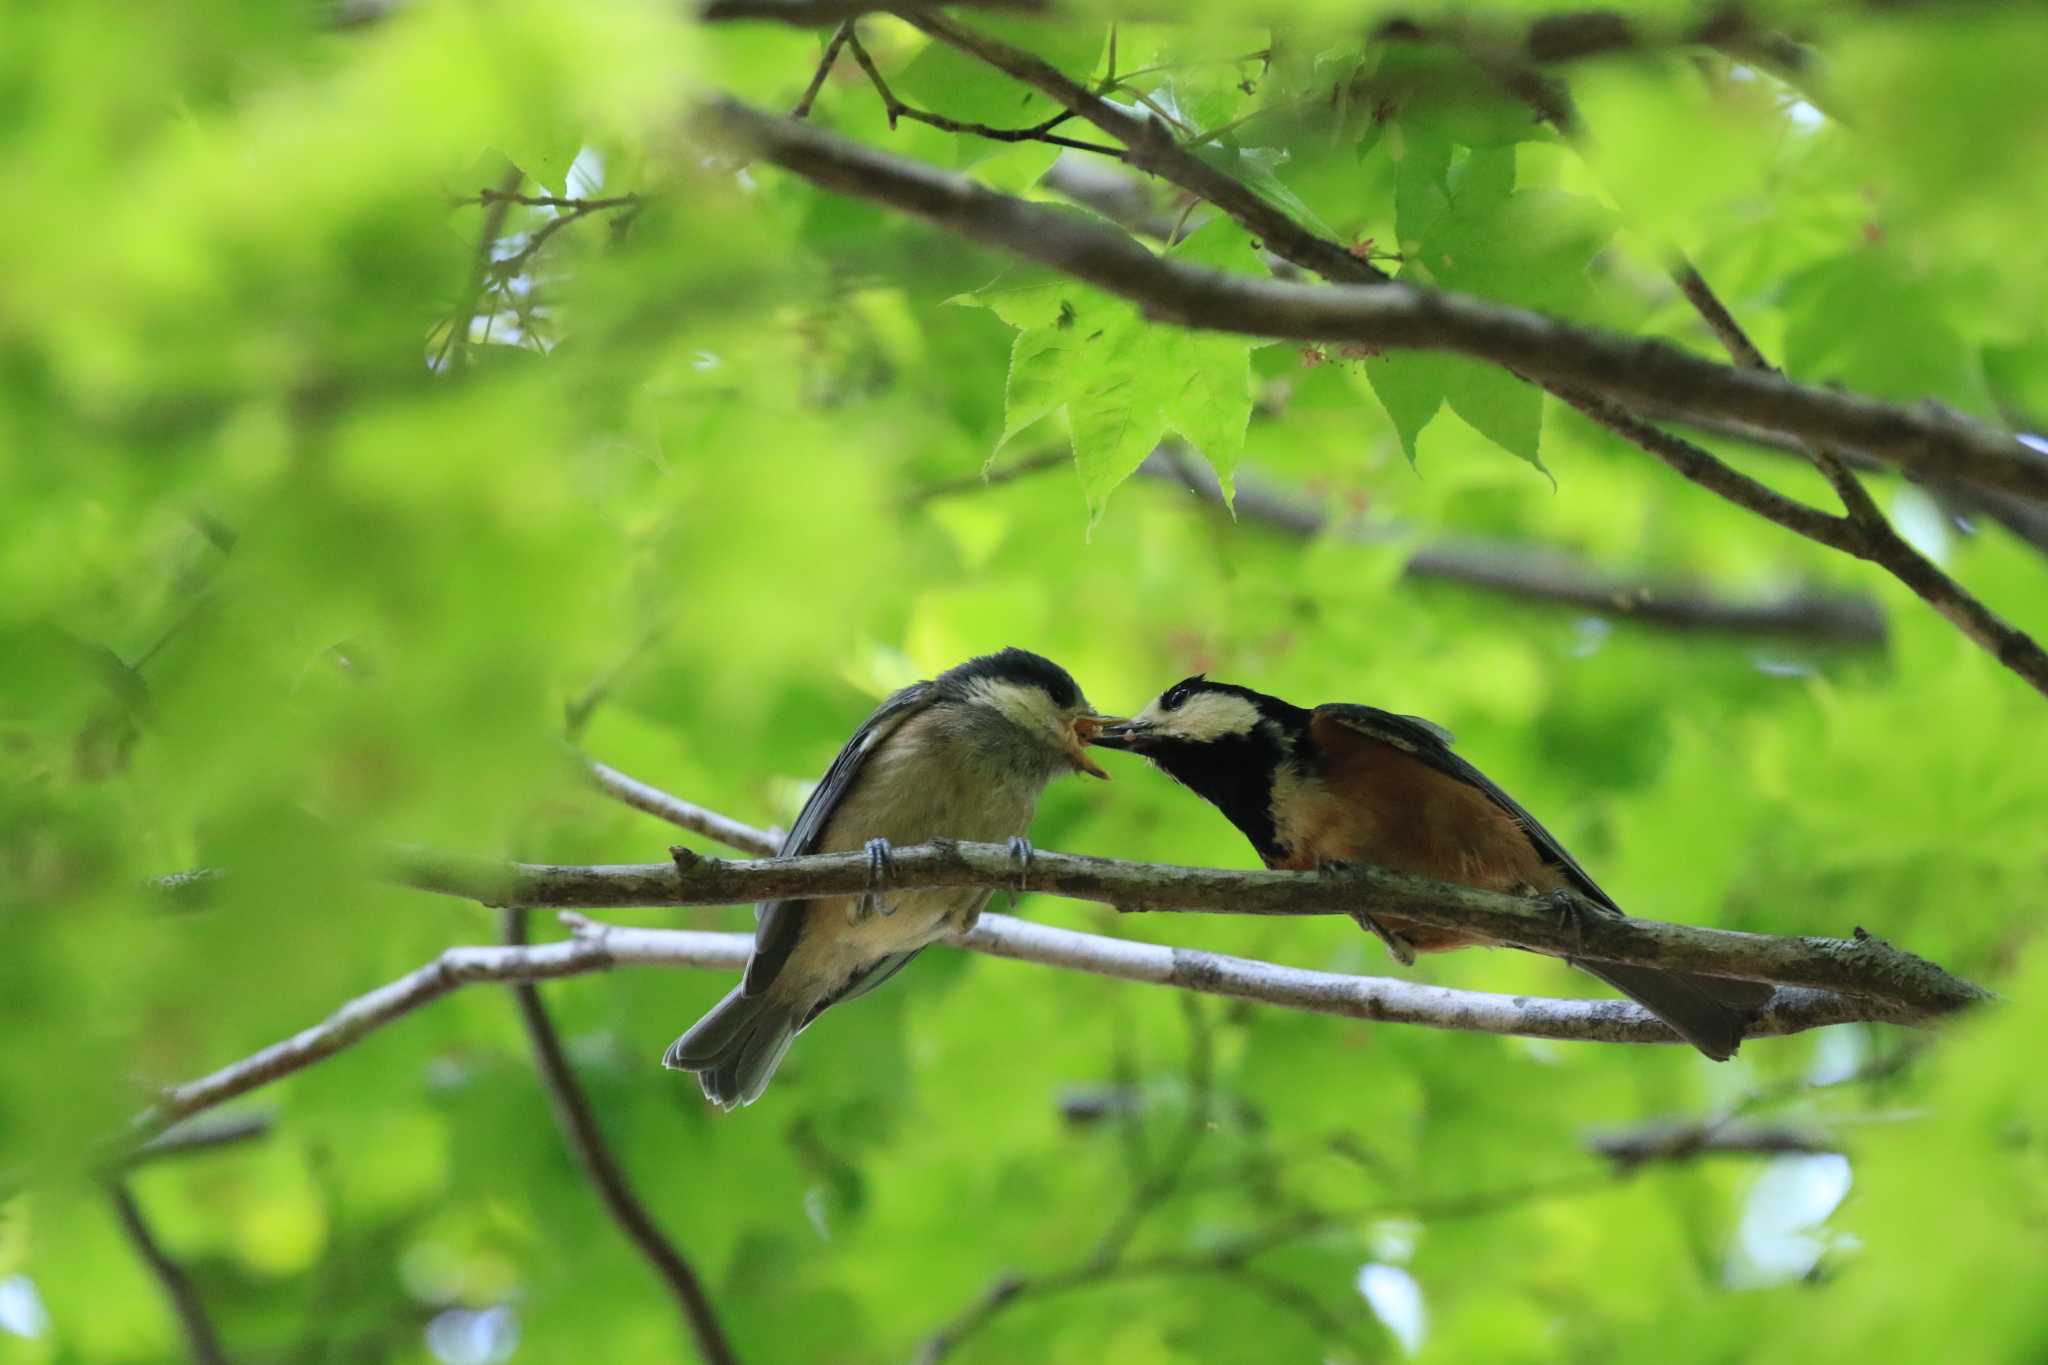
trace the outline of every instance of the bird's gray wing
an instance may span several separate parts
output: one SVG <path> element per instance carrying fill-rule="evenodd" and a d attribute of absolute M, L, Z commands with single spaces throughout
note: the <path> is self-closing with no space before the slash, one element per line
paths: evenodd
<path fill-rule="evenodd" d="M 1620 908 L 1546 828 L 1488 777 L 1453 751 L 1450 731 L 1421 718 L 1354 704 L 1333 703 L 1317 707 L 1314 713 L 1368 737 L 1400 748 L 1434 769 L 1480 791 L 1517 821 L 1545 861 L 1562 869 L 1578 891 L 1596 903 L 1614 909 Z"/>
<path fill-rule="evenodd" d="M 901 689 L 883 701 L 847 741 L 809 797 L 782 843 L 778 856 L 797 856 L 812 853 L 837 807 L 851 789 L 867 757 L 905 721 L 930 705 L 936 696 L 931 682 L 922 681 Z M 743 993 L 752 996 L 765 990 L 779 972 L 794 947 L 804 921 L 803 900 L 777 900 L 758 904 L 756 942 L 743 979 Z"/>

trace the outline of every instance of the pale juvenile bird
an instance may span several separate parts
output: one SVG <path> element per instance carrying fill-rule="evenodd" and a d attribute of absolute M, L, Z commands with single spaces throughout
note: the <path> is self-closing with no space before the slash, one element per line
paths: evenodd
<path fill-rule="evenodd" d="M 1576 894 L 1600 912 L 1622 913 L 1579 864 L 1533 816 L 1451 749 L 1451 735 L 1428 721 L 1358 705 L 1325 704 L 1309 710 L 1246 688 L 1194 676 L 1169 688 L 1126 723 L 1103 725 L 1092 742 L 1140 754 L 1211 803 L 1247 836 L 1268 868 L 1323 869 L 1351 861 L 1498 892 Z M 1572 960 L 1649 1009 L 1692 1045 L 1718 1061 L 1735 1053 L 1753 1011 L 1772 994 L 1769 984 L 1607 962 Z M 1400 959 L 1487 941 L 1454 931 L 1381 916 L 1360 918 Z M 1560 907 L 1579 913 L 1571 894 L 1560 896 Z"/>
<path fill-rule="evenodd" d="M 668 1049 L 665 1066 L 697 1073 L 704 1095 L 725 1109 L 758 1099 L 796 1034 L 828 1007 L 875 989 L 931 942 L 973 925 L 990 893 L 985 887 L 935 888 L 886 893 L 890 846 L 942 839 L 1009 842 L 1023 869 L 1029 866 L 1030 846 L 1024 838 L 1042 791 L 1053 778 L 1069 770 L 1107 778 L 1085 750 L 1100 721 L 1067 671 L 1040 655 L 1011 648 L 974 659 L 894 693 L 854 732 L 806 803 L 780 849 L 781 856 L 867 850 L 872 888 L 868 895 L 762 902 L 757 908 L 756 942 L 741 983 Z"/>

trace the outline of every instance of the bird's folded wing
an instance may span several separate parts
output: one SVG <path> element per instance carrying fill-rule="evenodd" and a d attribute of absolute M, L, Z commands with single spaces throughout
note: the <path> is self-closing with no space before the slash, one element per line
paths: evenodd
<path fill-rule="evenodd" d="M 903 688 L 886 699 L 850 737 L 804 805 L 778 852 L 783 857 L 813 853 L 837 807 L 853 786 L 867 757 L 907 720 L 930 705 L 936 695 L 932 684 L 926 680 Z M 748 996 L 760 993 L 773 980 L 794 947 L 803 922 L 802 901 L 763 901 L 757 908 L 756 944 L 744 977 L 743 990 Z"/>

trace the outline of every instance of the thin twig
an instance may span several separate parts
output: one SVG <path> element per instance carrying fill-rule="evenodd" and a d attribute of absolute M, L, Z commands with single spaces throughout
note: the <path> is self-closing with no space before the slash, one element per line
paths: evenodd
<path fill-rule="evenodd" d="M 970 135 L 1005 143 L 1034 141 L 1121 159 L 1123 154 L 1118 148 L 1057 135 L 1052 130 L 1075 117 L 1071 111 L 1063 111 L 1037 124 L 1022 128 L 1005 129 L 974 122 L 964 122 L 908 105 L 897 97 L 849 24 L 848 48 L 883 104 L 889 127 L 893 131 L 900 119 L 908 119 L 945 131 Z"/>
<path fill-rule="evenodd" d="M 760 856 L 772 856 L 779 852 L 783 838 L 778 831 L 758 829 L 676 797 L 633 778 L 609 766 L 595 761 L 588 763 L 591 776 L 598 789 L 643 812 L 732 848 Z"/>
<path fill-rule="evenodd" d="M 790 117 L 800 120 L 807 117 L 833 68 L 841 49 L 853 35 L 853 21 L 849 19 L 841 23 L 830 38 L 811 79 L 796 105 L 792 108 Z"/>
<path fill-rule="evenodd" d="M 559 1130 L 609 1216 L 658 1274 L 675 1300 L 700 1357 L 711 1365 L 736 1365 L 737 1358 L 710 1298 L 692 1265 L 662 1231 L 634 1191 L 602 1132 L 534 983 L 523 981 L 510 986 L 534 1056 L 536 1069 Z M 506 942 L 518 948 L 527 945 L 526 911 L 509 910 L 502 913 Z"/>
<path fill-rule="evenodd" d="M 117 1179 L 107 1182 L 107 1190 L 124 1234 L 162 1291 L 183 1335 L 188 1353 L 195 1365 L 226 1365 L 229 1359 L 208 1313 L 186 1271 L 164 1251 L 126 1185 Z"/>
<path fill-rule="evenodd" d="M 486 188 L 479 192 L 478 196 L 457 202 L 468 204 L 508 203 L 531 207 L 543 207 L 565 210 L 592 212 L 613 208 L 637 206 L 643 202 L 643 196 L 636 194 L 606 197 L 568 197 L 548 195 L 531 195 Z"/>
<path fill-rule="evenodd" d="M 495 191 L 485 190 L 480 198 L 483 208 L 477 244 L 473 252 L 470 276 L 458 311 L 448 324 L 448 332 L 435 358 L 435 369 L 442 370 L 467 354 L 470 330 L 491 278 L 496 246 L 511 206 L 511 197 L 516 195 L 525 177 L 518 166 L 508 166 Z"/>
<path fill-rule="evenodd" d="M 1209 1128 L 1214 1080 L 1214 1042 L 1211 1021 L 1195 997 L 1184 998 L 1184 1015 L 1189 1028 L 1188 1110 L 1172 1151 L 1156 1169 L 1131 1171 L 1122 1207 L 1093 1247 L 1067 1269 L 1030 1276 L 1007 1274 L 998 1277 L 977 1299 L 926 1338 L 915 1358 L 917 1365 L 935 1365 L 1011 1306 L 1030 1297 L 1116 1276 L 1125 1262 L 1129 1245 L 1150 1215 L 1171 1199 L 1181 1187 L 1193 1157 Z M 1134 1111 L 1126 1117 L 1133 1125 L 1139 1120 Z"/>

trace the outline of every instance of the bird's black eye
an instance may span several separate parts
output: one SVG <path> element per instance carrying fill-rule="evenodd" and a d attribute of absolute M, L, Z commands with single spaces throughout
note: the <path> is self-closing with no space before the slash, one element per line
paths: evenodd
<path fill-rule="evenodd" d="M 1170 688 L 1160 697 L 1158 705 L 1161 710 L 1169 712 L 1176 710 L 1187 701 L 1202 678 L 1199 676 L 1185 680 Z"/>

